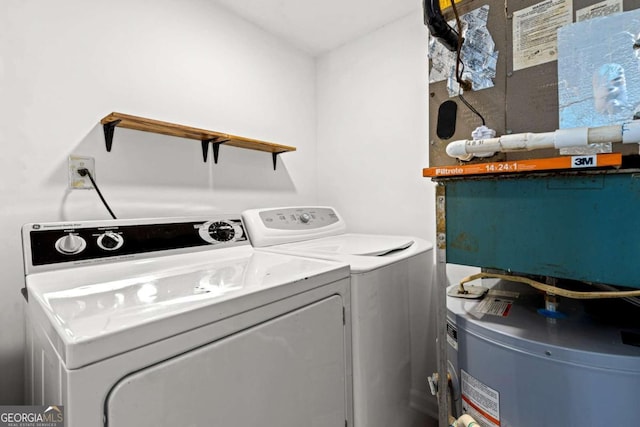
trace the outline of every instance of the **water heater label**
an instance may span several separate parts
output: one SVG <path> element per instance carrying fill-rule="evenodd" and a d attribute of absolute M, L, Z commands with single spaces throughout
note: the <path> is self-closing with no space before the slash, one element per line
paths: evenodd
<path fill-rule="evenodd" d="M 513 299 L 490 295 L 489 295 L 476 306 L 473 314 L 478 318 L 482 318 L 486 314 L 503 317 L 507 317 L 508 316 L 513 304 Z"/>
<path fill-rule="evenodd" d="M 461 369 L 461 384 L 462 404 L 463 412 L 467 413 L 473 417 L 483 427 L 489 427 L 500 426 L 499 392 L 491 388 L 474 377 L 465 371 Z"/>
<path fill-rule="evenodd" d="M 447 340 L 448 344 L 452 346 L 454 350 L 458 351 L 457 329 L 454 325 L 449 322 L 447 322 Z"/>

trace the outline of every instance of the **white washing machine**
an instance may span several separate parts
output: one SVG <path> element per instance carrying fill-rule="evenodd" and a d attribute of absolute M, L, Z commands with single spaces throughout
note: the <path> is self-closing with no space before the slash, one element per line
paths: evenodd
<path fill-rule="evenodd" d="M 414 237 L 346 233 L 346 223 L 332 207 L 288 207 L 287 208 L 257 209 L 243 212 L 242 217 L 253 246 L 271 252 L 306 256 L 349 263 L 351 271 L 351 286 L 353 357 L 354 422 L 356 427 L 402 427 L 421 424 L 426 415 L 437 416 L 437 404 L 430 394 L 427 377 L 437 369 L 436 362 L 435 341 L 435 314 L 429 300 L 431 292 L 433 262 L 432 245 L 427 241 Z"/>
<path fill-rule="evenodd" d="M 39 405 L 64 405 L 66 427 L 246 426 L 287 427 L 313 426 L 342 427 L 351 423 L 350 310 L 349 269 L 346 264 L 256 251 L 249 245 L 239 216 L 228 217 L 27 224 L 22 229 L 26 275 L 27 361 L 27 402 Z"/>

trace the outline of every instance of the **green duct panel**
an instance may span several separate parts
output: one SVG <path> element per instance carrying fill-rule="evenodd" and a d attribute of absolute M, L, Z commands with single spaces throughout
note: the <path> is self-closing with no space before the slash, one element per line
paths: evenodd
<path fill-rule="evenodd" d="M 512 178 L 444 181 L 446 192 L 447 262 L 532 274 L 640 288 L 640 175 L 628 173 L 555 176 L 527 176 Z"/>

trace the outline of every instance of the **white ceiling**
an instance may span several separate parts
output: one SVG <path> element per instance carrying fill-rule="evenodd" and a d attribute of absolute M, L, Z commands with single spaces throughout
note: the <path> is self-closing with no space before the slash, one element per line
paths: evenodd
<path fill-rule="evenodd" d="M 420 8 L 422 4 L 422 0 L 213 0 L 229 10 L 267 31 L 280 37 L 314 56 L 333 49 L 379 28 Z"/>

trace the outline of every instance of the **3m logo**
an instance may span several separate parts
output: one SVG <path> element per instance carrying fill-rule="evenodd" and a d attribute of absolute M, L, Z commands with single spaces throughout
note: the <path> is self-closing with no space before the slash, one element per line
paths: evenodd
<path fill-rule="evenodd" d="M 594 167 L 597 166 L 596 155 L 591 155 L 593 156 L 572 156 L 572 168 Z"/>

